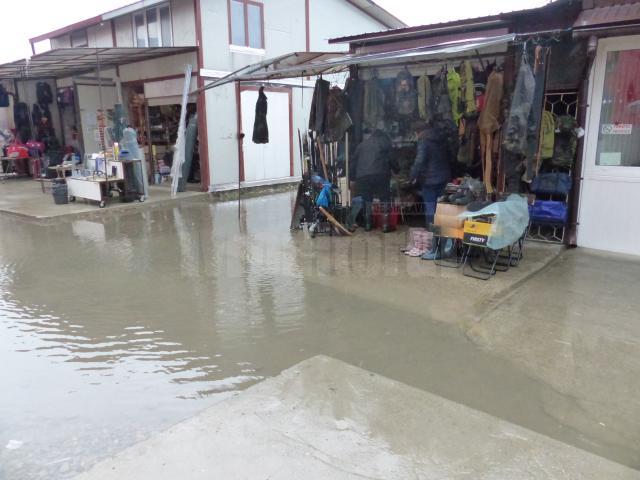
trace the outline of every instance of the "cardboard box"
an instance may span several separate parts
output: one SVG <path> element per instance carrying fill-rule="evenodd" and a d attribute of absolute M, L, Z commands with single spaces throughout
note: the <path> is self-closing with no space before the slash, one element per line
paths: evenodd
<path fill-rule="evenodd" d="M 463 242 L 468 244 L 482 246 L 486 246 L 489 238 L 493 233 L 494 229 L 494 224 L 489 221 L 476 219 L 474 220 L 467 220 L 464 222 L 463 235 Z"/>
<path fill-rule="evenodd" d="M 442 203 L 438 203 L 436 209 L 434 220 L 434 225 L 442 227 L 449 227 L 453 229 L 457 229 L 462 230 L 464 225 L 464 218 L 459 217 L 460 214 L 466 211 L 466 207 L 457 205 Z"/>

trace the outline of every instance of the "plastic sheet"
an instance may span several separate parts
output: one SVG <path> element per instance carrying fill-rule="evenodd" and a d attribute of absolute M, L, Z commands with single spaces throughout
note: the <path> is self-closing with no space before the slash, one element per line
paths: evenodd
<path fill-rule="evenodd" d="M 148 185 L 146 173 L 146 162 L 144 153 L 140 148 L 137 141 L 137 133 L 133 128 L 129 127 L 124 129 L 122 136 L 122 149 L 128 151 L 131 159 L 141 159 L 140 168 L 134 168 L 135 186 L 137 192 L 142 192 L 148 198 Z"/>
<path fill-rule="evenodd" d="M 527 202 L 525 198 L 514 194 L 508 197 L 505 201 L 495 202 L 480 210 L 475 212 L 470 212 L 466 211 L 460 214 L 459 217 L 470 218 L 486 215 L 495 215 L 496 217 L 492 233 L 487 242 L 487 247 L 494 250 L 499 250 L 509 246 L 516 242 L 523 234 L 529 223 L 529 211 Z"/>

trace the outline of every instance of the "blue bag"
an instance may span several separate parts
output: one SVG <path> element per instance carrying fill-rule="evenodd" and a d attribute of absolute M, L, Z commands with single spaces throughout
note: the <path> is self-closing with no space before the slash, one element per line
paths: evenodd
<path fill-rule="evenodd" d="M 566 203 L 559 201 L 537 200 L 529 208 L 531 222 L 536 223 L 542 223 L 565 224 L 568 217 L 568 207 Z"/>
<path fill-rule="evenodd" d="M 571 176 L 567 173 L 555 172 L 557 173 L 544 173 L 540 174 L 534 178 L 531 187 L 531 192 L 539 194 L 567 194 L 571 191 L 572 183 Z"/>

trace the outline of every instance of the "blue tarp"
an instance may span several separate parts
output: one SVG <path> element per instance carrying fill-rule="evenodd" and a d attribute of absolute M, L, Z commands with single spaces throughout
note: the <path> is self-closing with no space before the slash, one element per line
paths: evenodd
<path fill-rule="evenodd" d="M 492 232 L 487 241 L 487 247 L 494 250 L 499 250 L 509 246 L 516 242 L 523 234 L 529 223 L 529 213 L 527 200 L 519 195 L 511 194 L 505 201 L 495 202 L 480 210 L 475 212 L 464 211 L 458 217 L 467 218 L 490 215 L 495 215 L 495 222 L 492 228 Z"/>

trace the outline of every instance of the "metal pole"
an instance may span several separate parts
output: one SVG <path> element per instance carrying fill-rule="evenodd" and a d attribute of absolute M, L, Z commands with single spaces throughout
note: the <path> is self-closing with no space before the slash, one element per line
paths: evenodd
<path fill-rule="evenodd" d="M 349 161 L 349 132 L 345 132 L 345 163 L 346 185 L 346 205 L 350 207 L 351 196 L 350 187 L 350 183 L 349 168 L 350 168 Z"/>

